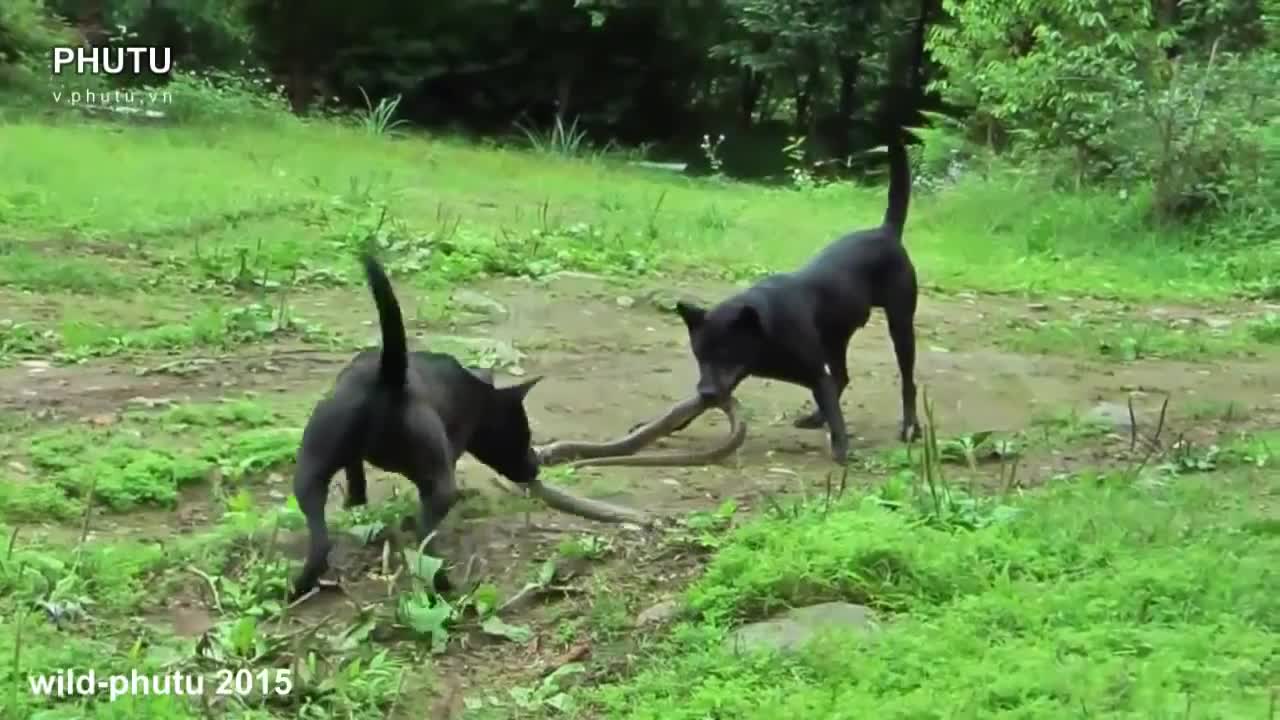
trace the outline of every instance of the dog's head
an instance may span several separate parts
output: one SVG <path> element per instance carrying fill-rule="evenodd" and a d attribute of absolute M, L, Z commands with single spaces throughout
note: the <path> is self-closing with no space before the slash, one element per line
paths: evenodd
<path fill-rule="evenodd" d="M 764 342 L 763 319 L 756 308 L 744 302 L 724 303 L 709 310 L 680 300 L 675 307 L 688 330 L 691 348 L 699 369 L 697 392 L 705 401 L 718 402 L 726 400 L 756 365 Z"/>
<path fill-rule="evenodd" d="M 471 369 L 472 374 L 486 384 L 488 400 L 479 422 L 468 443 L 467 451 L 487 466 L 512 482 L 523 484 L 534 481 L 539 475 L 539 459 L 531 443 L 531 431 L 524 401 L 529 391 L 540 381 L 540 377 L 500 389 L 494 385 L 492 373 L 486 370 Z"/>

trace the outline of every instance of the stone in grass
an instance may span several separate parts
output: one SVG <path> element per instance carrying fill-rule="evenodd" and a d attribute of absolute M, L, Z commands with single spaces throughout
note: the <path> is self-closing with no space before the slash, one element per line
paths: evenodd
<path fill-rule="evenodd" d="M 799 650 L 815 638 L 828 635 L 834 631 L 846 631 L 861 635 L 869 634 L 877 629 L 877 624 L 871 610 L 864 606 L 838 602 L 829 602 L 806 607 L 793 609 L 771 619 L 743 626 L 733 631 L 725 641 L 725 647 L 728 651 L 741 653 L 768 650 L 787 652 Z"/>
<path fill-rule="evenodd" d="M 635 624 L 640 627 L 667 623 L 676 617 L 681 611 L 681 605 L 674 600 L 664 600 L 643 611 L 637 616 Z"/>
<path fill-rule="evenodd" d="M 1093 407 L 1086 415 L 1086 420 L 1105 426 L 1115 431 L 1128 431 L 1132 429 L 1132 425 L 1127 404 L 1111 402 L 1103 402 Z"/>
<path fill-rule="evenodd" d="M 505 317 L 508 313 L 507 307 L 500 302 L 482 293 L 464 288 L 459 288 L 452 293 L 451 298 L 452 304 L 462 311 L 482 315 L 496 317 Z"/>
<path fill-rule="evenodd" d="M 441 335 L 430 338 L 431 345 L 440 352 L 455 354 L 466 365 L 476 364 L 486 360 L 495 368 L 505 368 L 512 374 L 523 374 L 522 370 L 512 372 L 512 368 L 517 368 L 526 355 L 509 342 L 494 338 Z"/>

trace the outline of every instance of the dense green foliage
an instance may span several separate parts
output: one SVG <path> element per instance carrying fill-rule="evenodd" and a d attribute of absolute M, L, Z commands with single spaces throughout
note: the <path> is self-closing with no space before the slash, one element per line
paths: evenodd
<path fill-rule="evenodd" d="M 811 166 L 845 160 L 881 139 L 872 119 L 889 83 L 919 83 L 921 105 L 956 117 L 944 147 L 949 151 L 1033 151 L 1069 183 L 1116 181 L 1148 199 L 1158 220 L 1184 218 L 1206 211 L 1267 212 L 1264 160 L 1277 152 L 1275 82 L 1280 73 L 1277 0 L 1022 0 L 886 0 L 860 4 L 827 0 L 704 0 L 674 4 L 618 0 L 448 0 L 427 4 L 391 2 L 347 3 L 276 0 L 16 0 L 0 11 L 0 61 L 39 76 L 47 48 L 61 32 L 97 43 L 123 40 L 166 45 L 179 54 L 181 71 L 236 72 L 261 66 L 297 112 L 334 105 L 362 108 L 369 98 L 401 97 L 395 111 L 414 123 L 491 133 L 564 124 L 596 140 L 648 144 L 702 166 L 708 161 L 699 141 L 724 135 L 714 166 L 732 174 L 777 174 L 785 168 L 783 146 L 791 143 Z M 933 152 L 936 173 L 946 174 L 957 152 Z M 1254 239 L 1276 228 L 1274 217 L 1249 222 Z M 922 43 L 927 55 L 919 78 L 911 78 L 914 53 Z"/>

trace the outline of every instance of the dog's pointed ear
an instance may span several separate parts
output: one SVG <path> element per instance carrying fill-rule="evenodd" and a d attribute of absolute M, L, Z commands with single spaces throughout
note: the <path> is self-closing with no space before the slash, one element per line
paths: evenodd
<path fill-rule="evenodd" d="M 539 383 L 544 377 L 538 376 L 518 384 L 503 389 L 513 397 L 521 401 L 523 401 L 533 387 Z"/>
<path fill-rule="evenodd" d="M 488 385 L 492 386 L 494 383 L 494 375 L 492 370 L 488 368 L 464 367 L 474 377 Z"/>
<path fill-rule="evenodd" d="M 706 316 L 706 309 L 684 301 L 677 301 L 675 308 L 677 313 L 690 331 L 696 331 L 704 324 Z"/>

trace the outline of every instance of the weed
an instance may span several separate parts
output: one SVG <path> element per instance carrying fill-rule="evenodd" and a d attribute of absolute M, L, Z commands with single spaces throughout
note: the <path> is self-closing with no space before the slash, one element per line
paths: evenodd
<path fill-rule="evenodd" d="M 585 535 L 566 539 L 559 544 L 558 551 L 560 555 L 572 559 L 584 559 L 596 561 L 605 558 L 612 550 L 610 543 L 604 538 L 593 535 Z"/>
<path fill-rule="evenodd" d="M 381 98 L 377 105 L 373 105 L 362 87 L 360 91 L 365 104 L 365 109 L 358 117 L 360 126 L 368 133 L 372 135 L 379 135 L 391 133 L 398 127 L 408 123 L 403 119 L 393 119 L 396 110 L 402 98 L 398 93 L 394 98 Z"/>
<path fill-rule="evenodd" d="M 1280 314 L 1274 313 L 1267 313 L 1263 317 L 1248 322 L 1247 333 L 1257 342 L 1272 345 L 1280 345 Z"/>
<path fill-rule="evenodd" d="M 571 158 L 580 156 L 588 150 L 587 133 L 585 129 L 579 128 L 577 117 L 566 125 L 562 116 L 557 115 L 550 129 L 540 132 L 517 123 L 516 127 L 522 132 L 530 147 L 537 153 Z"/>
<path fill-rule="evenodd" d="M 724 179 L 723 168 L 723 161 L 719 154 L 719 149 L 725 140 L 725 136 L 720 133 L 713 142 L 710 135 L 704 134 L 700 146 L 700 148 L 706 160 L 714 178 L 720 179 Z"/>

